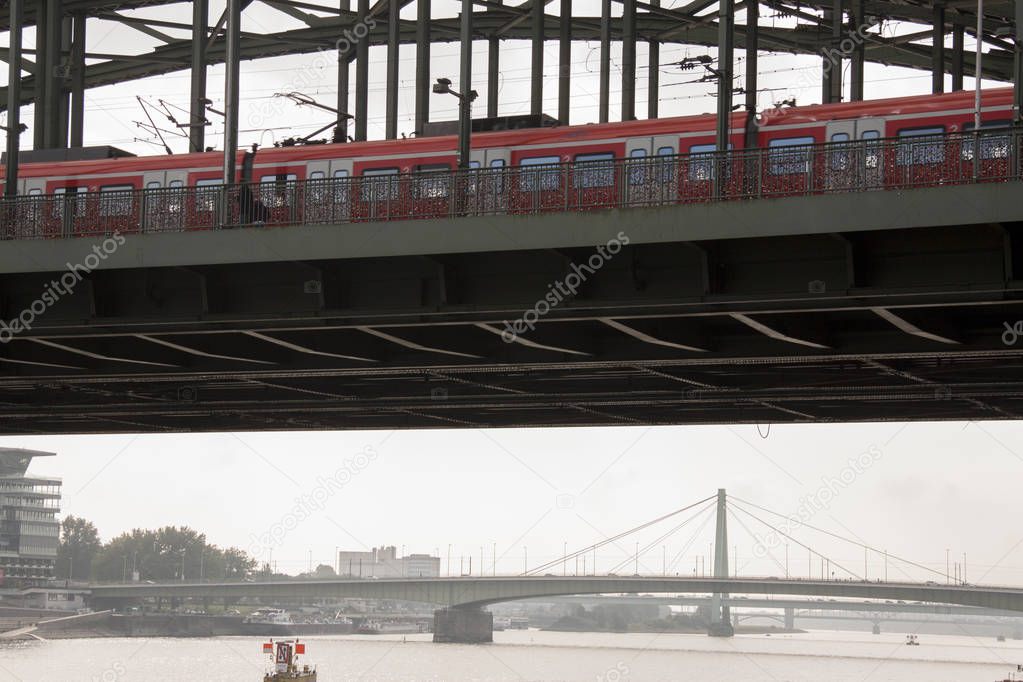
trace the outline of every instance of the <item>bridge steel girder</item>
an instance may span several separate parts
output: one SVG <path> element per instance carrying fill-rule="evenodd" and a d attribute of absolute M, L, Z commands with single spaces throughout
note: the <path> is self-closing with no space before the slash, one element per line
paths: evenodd
<path fill-rule="evenodd" d="M 624 43 L 623 77 L 623 110 L 627 115 L 634 106 L 635 42 L 646 41 L 654 49 L 663 44 L 718 46 L 722 34 L 713 16 L 701 13 L 712 3 L 696 2 L 680 10 L 663 8 L 659 4 L 618 0 L 626 9 L 623 17 L 611 17 L 610 0 L 602 4 L 601 16 L 573 16 L 566 28 L 545 13 L 543 0 L 508 7 L 492 0 L 475 0 L 487 10 L 474 13 L 474 38 L 489 40 L 494 47 L 499 40 L 531 40 L 533 71 L 530 111 L 542 109 L 542 45 L 547 40 L 562 40 L 567 29 L 571 41 L 601 40 L 600 110 L 604 121 L 609 93 L 609 46 L 612 36 Z M 242 60 L 333 50 L 336 39 L 368 16 L 395 16 L 387 1 L 350 12 L 345 3 L 321 7 L 326 17 L 308 13 L 309 4 L 279 0 L 272 5 L 304 19 L 307 26 L 265 35 L 246 33 L 241 36 L 239 53 Z M 121 55 L 91 53 L 79 85 L 91 88 L 188 69 L 197 61 L 197 45 L 190 39 L 172 39 L 145 54 Z M 843 0 L 818 0 L 794 6 L 784 0 L 769 0 L 763 4 L 817 25 L 817 31 L 762 27 L 759 32 L 760 49 L 819 55 L 838 40 L 842 21 L 829 22 L 825 15 L 834 14 Z M 871 33 L 866 40 L 857 40 L 852 56 L 852 99 L 859 99 L 863 60 L 934 71 L 937 63 L 946 64 L 972 64 L 973 56 L 934 45 Z M 116 14 L 124 9 L 171 4 L 165 1 L 47 0 L 54 12 L 119 22 L 158 36 L 157 27 L 192 29 L 186 24 Z M 365 138 L 358 119 L 368 97 L 358 85 L 371 45 L 388 45 L 391 53 L 397 53 L 399 45 L 421 41 L 422 21 L 381 20 L 357 46 L 356 139 Z M 985 25 L 986 41 L 994 48 L 985 55 L 985 77 L 1010 82 L 1015 78 L 1015 47 L 994 34 L 1002 25 L 1001 17 L 1015 16 L 1010 2 L 993 0 Z M 63 45 L 47 47 L 47 35 L 60 42 L 60 30 L 40 33 L 39 71 L 23 80 L 20 102 L 40 101 L 45 109 L 50 92 L 64 89 L 58 81 L 49 89 L 49 61 L 59 58 Z M 852 0 L 850 16 L 882 16 L 934 27 L 935 10 L 928 6 L 907 5 L 883 0 Z M 436 42 L 458 41 L 458 17 L 444 17 L 430 21 L 430 40 Z M 224 62 L 224 40 L 216 40 L 219 28 L 206 44 L 203 57 L 207 66 Z M 944 13 L 954 33 L 968 31 L 974 22 L 963 7 Z M 46 128 L 50 136 L 38 131 L 38 144 L 59 141 L 62 118 Z M 27 16 L 29 26 L 41 20 L 52 29 L 61 21 L 46 23 L 44 8 L 33 4 Z M 651 81 L 650 115 L 656 115 L 656 82 Z M 388 114 L 393 114 L 395 87 L 389 87 L 386 96 Z M 733 48 L 744 48 L 746 39 L 741 33 L 734 35 Z M 0 30 L 10 23 L 6 8 L 0 10 Z M 0 90 L 0 107 L 6 108 L 5 88 Z M 389 84 L 394 85 L 393 68 L 388 68 Z M 194 82 L 192 95 L 201 90 Z"/>
<path fill-rule="evenodd" d="M 833 597 L 885 598 L 979 607 L 1018 612 L 1023 611 L 1023 589 L 1017 588 L 833 581 L 788 580 L 756 578 L 628 577 L 577 576 L 570 577 L 410 578 L 369 580 L 310 580 L 279 582 L 133 584 L 92 586 L 91 598 L 96 602 L 106 599 L 187 598 L 206 598 L 245 597 L 271 599 L 321 598 L 326 599 L 359 598 L 391 599 L 440 605 L 447 607 L 476 608 L 503 602 L 550 596 L 629 593 L 811 595 Z"/>

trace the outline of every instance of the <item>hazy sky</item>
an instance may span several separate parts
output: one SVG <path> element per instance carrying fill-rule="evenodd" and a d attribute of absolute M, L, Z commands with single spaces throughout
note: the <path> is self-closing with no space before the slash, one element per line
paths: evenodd
<path fill-rule="evenodd" d="M 519 572 L 562 554 L 564 541 L 575 550 L 707 497 L 721 487 L 738 498 L 787 515 L 811 508 L 809 524 L 944 571 L 947 548 L 954 563 L 967 554 L 967 581 L 1023 584 L 1023 535 L 1018 506 L 1023 457 L 1020 427 L 1010 422 L 839 425 L 648 427 L 514 430 L 392 431 L 28 437 L 0 439 L 0 445 L 57 451 L 59 457 L 36 460 L 33 471 L 64 476 L 64 511 L 93 520 L 105 540 L 130 528 L 184 523 L 205 532 L 213 543 L 245 547 L 267 559 L 271 548 L 279 570 L 298 573 L 312 561 L 333 564 L 334 548 L 359 549 L 390 543 L 411 552 L 440 553 L 444 573 L 449 543 L 452 547 L 452 570 L 457 574 L 460 556 L 473 555 L 473 572 L 478 572 L 481 545 L 488 573 L 496 541 L 499 572 Z M 700 516 L 640 556 L 640 572 L 661 573 L 666 554 L 674 572 L 688 573 L 713 539 L 713 520 L 700 527 Z M 754 557 L 754 541 L 737 519 L 762 536 L 770 530 L 738 511 L 730 523 L 729 551 L 737 547 L 739 574 L 784 575 L 784 540 L 771 545 L 775 559 Z M 815 532 L 796 529 L 792 536 L 857 574 L 863 574 L 864 550 Z M 643 548 L 689 516 L 683 514 L 597 552 L 598 572 L 607 572 L 634 553 L 637 539 Z M 807 574 L 807 553 L 792 541 L 788 550 L 791 574 Z M 890 560 L 888 578 L 941 579 Z M 882 577 L 883 555 L 868 554 L 868 578 Z M 631 561 L 616 572 L 631 575 L 635 567 Z M 746 507 L 767 521 L 768 514 Z M 332 477 L 343 485 L 324 485 Z"/>

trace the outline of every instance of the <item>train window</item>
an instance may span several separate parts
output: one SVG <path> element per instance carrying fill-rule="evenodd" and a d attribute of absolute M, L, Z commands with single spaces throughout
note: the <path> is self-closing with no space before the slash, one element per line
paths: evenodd
<path fill-rule="evenodd" d="M 282 206 L 290 203 L 289 198 L 290 191 L 293 190 L 297 181 L 297 174 L 291 173 L 282 174 L 265 175 L 260 178 L 260 183 L 259 191 L 260 199 L 265 205 L 272 206 Z"/>
<path fill-rule="evenodd" d="M 867 169 L 877 169 L 880 164 L 880 143 L 876 141 L 881 137 L 880 131 L 876 130 L 865 130 L 860 135 L 860 139 L 865 140 L 864 155 L 864 164 Z"/>
<path fill-rule="evenodd" d="M 132 213 L 134 187 L 131 185 L 108 185 L 100 187 L 99 208 L 99 216 L 119 216 L 128 215 Z"/>
<path fill-rule="evenodd" d="M 220 193 L 220 186 L 224 183 L 218 178 L 198 179 L 195 184 L 196 190 L 196 210 L 201 211 L 215 211 L 217 204 L 217 199 Z"/>
<path fill-rule="evenodd" d="M 338 169 L 333 172 L 333 183 L 334 203 L 342 205 L 346 205 L 349 200 L 349 191 L 350 183 L 348 179 L 351 175 L 347 169 Z"/>
<path fill-rule="evenodd" d="M 843 171 L 850 169 L 851 157 L 851 150 L 846 146 L 841 146 L 832 150 L 829 154 L 830 167 L 832 170 Z M 838 144 L 850 142 L 850 137 L 849 133 L 843 132 L 832 133 L 829 142 Z"/>
<path fill-rule="evenodd" d="M 647 177 L 649 164 L 646 160 L 647 152 L 646 148 L 637 148 L 632 150 L 629 155 L 630 159 L 629 164 L 629 184 L 634 185 L 640 185 L 647 183 Z"/>
<path fill-rule="evenodd" d="M 807 173 L 809 171 L 811 147 L 814 143 L 814 138 L 809 136 L 804 137 L 780 138 L 769 140 L 768 148 L 769 172 L 774 175 Z"/>
<path fill-rule="evenodd" d="M 902 129 L 897 132 L 899 140 L 896 156 L 896 164 L 901 165 L 916 165 L 941 163 L 944 159 L 944 146 L 941 137 L 945 131 L 944 126 Z"/>
<path fill-rule="evenodd" d="M 146 189 L 149 190 L 160 189 L 163 184 L 159 181 L 151 181 L 146 184 Z"/>
<path fill-rule="evenodd" d="M 701 144 L 691 146 L 689 150 L 689 179 L 695 181 L 707 181 L 713 179 L 715 170 L 715 159 L 714 154 L 717 149 L 716 144 Z M 733 146 L 730 142 L 727 149 L 732 150 Z M 730 167 L 725 175 L 730 175 Z"/>
<path fill-rule="evenodd" d="M 398 180 L 399 168 L 386 168 L 364 169 L 362 173 L 363 179 L 363 196 L 366 201 L 382 201 L 398 199 Z"/>
<path fill-rule="evenodd" d="M 176 189 L 180 189 L 184 187 L 184 181 L 180 180 L 172 180 L 168 185 L 169 188 Z"/>
<path fill-rule="evenodd" d="M 576 188 L 610 187 L 614 184 L 615 169 L 613 152 L 579 154 L 574 157 L 575 164 L 573 168 L 573 183 Z"/>
<path fill-rule="evenodd" d="M 308 180 L 322 180 L 326 178 L 324 171 L 312 171 L 308 176 Z"/>
<path fill-rule="evenodd" d="M 490 174 L 490 182 L 489 186 L 494 194 L 501 194 L 504 190 L 504 179 L 505 175 L 500 169 L 506 168 L 506 160 L 502 158 L 496 159 L 491 159 L 489 163 L 490 168 L 494 169 Z"/>
<path fill-rule="evenodd" d="M 1007 120 L 1001 120 L 985 121 L 981 123 L 980 144 L 981 153 L 980 158 L 986 160 L 1009 158 L 1009 135 L 986 132 L 992 129 L 1003 129 L 1007 134 L 1012 122 Z M 974 142 L 972 135 L 963 139 L 961 147 L 963 160 L 972 162 Z M 967 122 L 963 127 L 963 133 L 972 133 L 975 129 L 974 122 Z"/>
<path fill-rule="evenodd" d="M 85 200 L 88 187 L 68 187 L 66 188 L 55 188 L 53 193 L 57 197 L 64 197 L 68 194 L 75 194 L 76 198 L 73 202 L 73 208 L 72 215 L 77 216 L 82 216 L 85 212 Z M 71 205 L 71 200 L 69 196 L 63 201 L 58 201 L 54 203 L 53 212 L 55 216 L 59 217 L 63 215 L 65 205 Z"/>
<path fill-rule="evenodd" d="M 449 195 L 450 167 L 446 164 L 431 164 L 427 165 L 419 165 L 413 170 L 412 187 L 413 197 L 417 199 L 424 198 L 445 198 Z M 480 162 L 475 162 L 477 169 Z M 473 162 L 469 162 L 471 168 Z"/>
<path fill-rule="evenodd" d="M 670 146 L 662 146 L 657 149 L 656 154 L 659 158 L 658 164 L 659 168 L 659 181 L 665 183 L 674 181 L 675 177 L 675 170 L 677 153 L 674 147 Z"/>
<path fill-rule="evenodd" d="M 522 169 L 521 174 L 520 189 L 524 191 L 532 191 L 536 190 L 547 191 L 557 190 L 560 186 L 561 169 L 559 165 L 561 161 L 559 156 L 525 157 L 518 162 Z"/>

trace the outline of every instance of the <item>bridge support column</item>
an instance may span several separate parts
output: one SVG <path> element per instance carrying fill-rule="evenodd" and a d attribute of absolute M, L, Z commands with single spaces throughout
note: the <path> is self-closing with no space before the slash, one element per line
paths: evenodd
<path fill-rule="evenodd" d="M 784 626 L 785 630 L 794 630 L 795 626 L 794 621 L 794 609 L 790 607 L 784 608 Z"/>
<path fill-rule="evenodd" d="M 433 642 L 454 643 L 488 643 L 493 641 L 493 614 L 478 608 L 455 608 L 438 609 L 434 613 L 433 636 Z"/>
<path fill-rule="evenodd" d="M 729 578 L 728 563 L 727 540 L 726 494 L 725 489 L 719 489 L 717 499 L 716 531 L 714 549 L 714 578 Z M 734 636 L 734 628 L 730 621 L 729 607 L 722 604 L 722 598 L 729 595 L 716 594 L 712 596 L 710 623 L 708 627 L 708 636 L 729 637 Z"/>

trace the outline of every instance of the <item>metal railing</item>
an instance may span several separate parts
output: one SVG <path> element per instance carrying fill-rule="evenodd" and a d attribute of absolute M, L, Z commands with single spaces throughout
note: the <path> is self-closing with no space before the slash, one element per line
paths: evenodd
<path fill-rule="evenodd" d="M 568 163 L 249 184 L 25 196 L 0 203 L 0 239 L 43 239 L 206 230 L 242 227 L 329 224 L 449 218 L 489 215 L 520 215 L 885 190 L 1020 180 L 1023 136 L 1020 130 L 997 129 L 928 137 L 905 137 L 810 145 Z"/>

